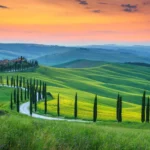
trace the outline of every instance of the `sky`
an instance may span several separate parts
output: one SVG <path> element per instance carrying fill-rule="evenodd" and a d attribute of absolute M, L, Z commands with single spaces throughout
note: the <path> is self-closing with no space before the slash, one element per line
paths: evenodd
<path fill-rule="evenodd" d="M 0 43 L 34 43 L 58 45 L 90 45 L 107 44 L 111 44 L 136 45 L 134 44 L 150 45 L 150 0 L 0 0 Z"/>

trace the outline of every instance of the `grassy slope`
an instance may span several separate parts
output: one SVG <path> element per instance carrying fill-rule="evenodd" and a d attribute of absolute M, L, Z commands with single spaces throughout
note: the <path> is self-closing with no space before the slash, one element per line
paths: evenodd
<path fill-rule="evenodd" d="M 84 69 L 61 69 L 46 67 L 39 67 L 36 71 L 28 73 L 18 73 L 18 75 L 24 76 L 29 78 L 34 76 L 36 79 L 40 79 L 48 83 L 48 89 L 53 95 L 55 99 L 48 101 L 48 113 L 52 115 L 56 116 L 57 93 L 60 93 L 61 105 L 61 115 L 71 118 L 73 117 L 73 113 L 74 99 L 75 92 L 78 92 L 79 100 L 79 118 L 85 119 L 92 120 L 92 114 L 94 94 L 98 94 L 98 120 L 116 120 L 115 112 L 116 113 L 115 106 L 116 108 L 116 99 L 118 92 L 123 96 L 123 120 L 130 121 L 140 121 L 141 103 L 141 97 L 144 90 L 146 90 L 148 95 L 150 92 L 149 88 L 150 82 L 149 83 L 150 76 L 150 72 L 149 68 L 122 64 L 106 64 L 99 67 Z M 39 109 L 39 113 L 43 113 L 44 105 L 42 101 L 38 106 Z M 14 75 L 12 72 L 7 75 Z"/>
<path fill-rule="evenodd" d="M 104 149 L 121 150 L 119 149 L 126 150 L 131 149 L 135 150 L 148 149 L 150 148 L 150 130 L 149 124 L 140 124 L 142 123 L 131 124 L 121 123 L 123 124 L 114 123 L 110 122 L 97 124 L 89 123 L 91 124 L 80 123 L 49 121 L 37 119 L 32 119 L 29 117 L 12 113 L 5 116 L 0 117 L 1 126 L 0 131 L 0 144 L 1 148 L 15 150 L 39 150 L 43 149 L 48 150 L 48 149 L 53 150 L 51 149 L 64 150 L 68 150 L 72 149 L 77 150 L 89 149 L 87 150 L 96 149 L 101 149 L 106 150 Z M 143 129 L 136 129 L 141 128 Z"/>
<path fill-rule="evenodd" d="M 0 109 L 7 110 L 8 114 L 0 117 L 0 149 L 24 150 L 59 149 L 75 149 L 79 150 L 86 149 L 111 149 L 117 150 L 134 149 L 138 150 L 150 148 L 150 130 L 149 124 L 145 123 L 146 124 L 131 122 L 132 123 L 126 122 L 121 123 L 107 121 L 98 122 L 97 124 L 89 123 L 79 123 L 50 121 L 35 119 L 16 113 L 16 110 L 10 111 L 9 108 L 9 101 L 10 97 L 9 93 L 13 90 L 6 88 L 0 88 Z M 115 111 L 116 95 L 118 91 L 122 94 L 126 103 L 124 103 L 124 116 L 128 121 L 130 118 L 126 113 L 133 112 L 132 117 L 135 113 L 135 121 L 140 118 L 140 108 L 139 104 L 141 99 L 141 94 L 145 88 L 149 94 L 148 85 L 149 87 L 149 77 L 150 71 L 144 67 L 137 67 L 125 65 L 106 65 L 100 67 L 82 70 L 60 69 L 40 67 L 36 72 L 24 73 L 17 73 L 29 78 L 34 76 L 37 78 L 48 82 L 48 88 L 56 98 L 58 92 L 60 92 L 63 106 L 65 109 L 65 106 L 70 107 L 70 110 L 68 109 L 64 110 L 64 114 L 67 110 L 67 113 L 72 111 L 71 105 L 73 105 L 74 92 L 78 90 L 80 102 L 84 108 L 83 113 L 87 112 L 92 106 L 94 94 L 92 93 L 99 92 L 100 119 L 105 116 L 107 120 L 112 119 L 114 120 L 114 116 L 110 117 L 105 114 L 111 113 Z M 50 106 L 49 108 L 55 112 L 56 106 L 55 107 L 56 99 L 49 101 Z M 104 83 L 105 80 L 109 80 L 110 83 Z M 86 84 L 86 89 L 82 86 Z M 44 106 L 41 103 L 39 107 Z M 15 74 L 9 73 L 10 76 Z M 121 79 L 122 76 L 125 79 Z M 96 82 L 97 79 L 100 82 Z M 116 93 L 113 94 L 114 90 Z"/>

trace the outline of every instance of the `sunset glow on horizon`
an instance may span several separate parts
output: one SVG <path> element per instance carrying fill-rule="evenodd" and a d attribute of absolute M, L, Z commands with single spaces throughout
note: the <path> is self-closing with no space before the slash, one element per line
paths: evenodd
<path fill-rule="evenodd" d="M 108 43 L 123 44 L 142 44 L 149 45 L 150 41 L 150 0 L 104 0 L 60 0 L 62 1 L 54 0 L 20 0 L 4 0 L 0 0 L 0 42 L 14 42 L 37 43 L 50 44 L 73 45 L 104 44 Z"/>

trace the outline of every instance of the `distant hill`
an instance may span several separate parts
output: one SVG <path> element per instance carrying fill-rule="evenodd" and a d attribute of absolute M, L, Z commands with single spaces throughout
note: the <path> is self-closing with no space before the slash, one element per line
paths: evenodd
<path fill-rule="evenodd" d="M 107 63 L 99 61 L 86 60 L 82 59 L 81 59 L 82 60 L 77 60 L 66 63 L 65 63 L 58 65 L 57 65 L 53 67 L 62 68 L 85 68 L 96 67 Z"/>
<path fill-rule="evenodd" d="M 147 56 L 145 56 L 139 53 L 129 50 L 124 49 L 120 50 L 111 50 L 92 48 L 70 48 L 68 51 L 60 53 L 51 54 L 39 57 L 40 58 L 37 58 L 38 61 L 45 65 L 55 65 L 65 63 L 72 61 L 78 60 L 81 59 L 85 59 L 95 61 L 115 62 L 119 63 L 130 62 L 139 62 L 150 63 L 150 59 L 148 55 L 149 55 L 147 52 Z"/>
<path fill-rule="evenodd" d="M 133 46 L 128 46 L 108 45 L 104 45 L 77 47 L 73 47 L 57 46 L 34 44 L 9 44 L 5 43 L 7 44 L 0 44 L 0 59 L 13 59 L 19 56 L 23 56 L 27 58 L 28 59 L 34 59 L 38 60 L 39 63 L 43 65 L 52 66 L 61 64 L 77 60 L 87 60 L 96 61 L 115 62 L 123 63 L 126 62 L 133 62 L 150 63 L 150 46 L 137 46 L 139 45 Z"/>

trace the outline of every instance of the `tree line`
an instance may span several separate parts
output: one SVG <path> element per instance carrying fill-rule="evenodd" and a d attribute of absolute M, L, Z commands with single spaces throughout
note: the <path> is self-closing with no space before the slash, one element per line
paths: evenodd
<path fill-rule="evenodd" d="M 35 67 L 38 67 L 38 61 L 36 60 L 32 60 L 28 61 L 25 57 L 21 56 L 21 57 L 11 60 L 0 60 L 0 72 L 7 72 L 5 71 L 10 72 L 22 71 L 24 70 Z"/>

